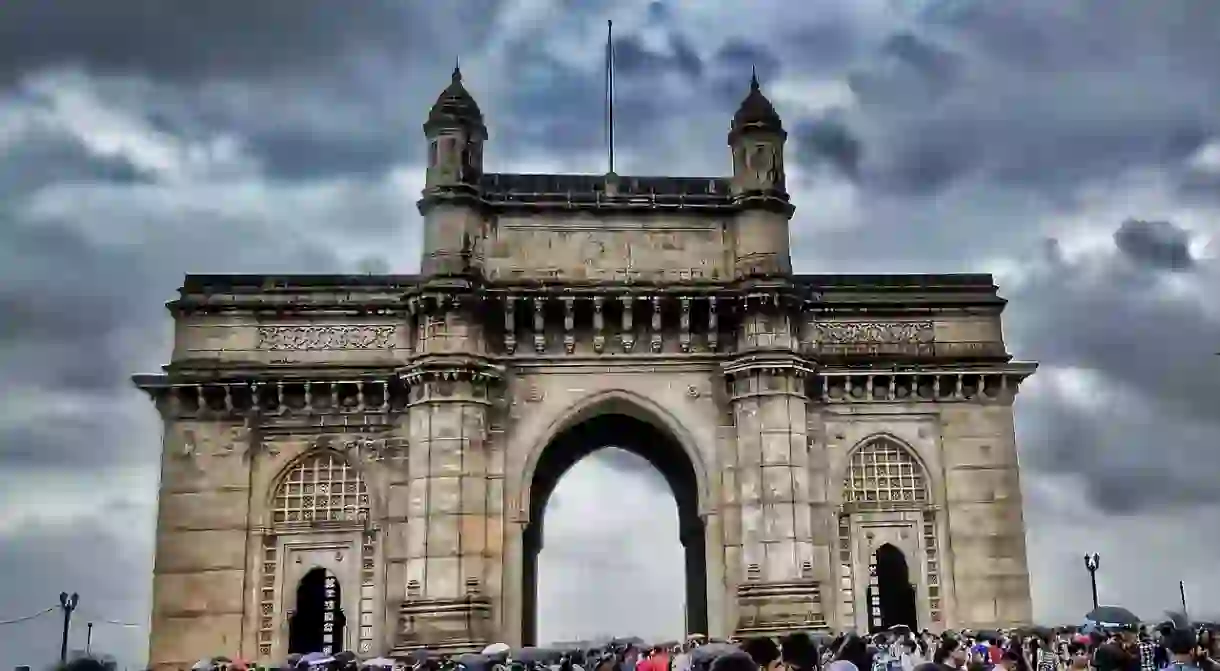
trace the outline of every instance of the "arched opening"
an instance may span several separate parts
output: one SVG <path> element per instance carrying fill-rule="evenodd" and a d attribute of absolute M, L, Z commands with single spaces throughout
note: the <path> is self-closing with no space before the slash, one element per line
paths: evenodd
<path fill-rule="evenodd" d="M 560 480 L 575 464 L 594 452 L 606 447 L 615 447 L 640 456 L 655 468 L 665 479 L 677 504 L 679 537 L 683 547 L 685 578 L 685 628 L 688 633 L 705 633 L 707 629 L 706 559 L 704 525 L 698 509 L 698 483 L 694 466 L 676 439 L 652 424 L 627 414 L 605 413 L 585 420 L 560 433 L 545 447 L 535 467 L 529 491 L 529 522 L 523 536 L 522 645 L 537 645 L 538 592 L 537 585 L 538 559 L 544 540 L 543 526 L 547 504 Z"/>
<path fill-rule="evenodd" d="M 338 579 L 323 568 L 312 568 L 298 583 L 296 594 L 296 609 L 289 620 L 289 653 L 317 653 L 330 654 L 343 648 L 346 618 L 341 605 L 342 601 L 341 590 Z"/>
<path fill-rule="evenodd" d="M 361 652 L 372 650 L 381 632 L 375 618 L 382 605 L 379 597 L 361 595 L 360 584 L 374 584 L 381 570 L 377 557 L 377 537 L 367 531 L 370 515 L 370 494 L 359 468 L 339 453 L 326 449 L 315 449 L 302 455 L 283 469 L 267 501 L 269 518 L 260 548 L 261 564 L 257 611 L 261 614 L 257 634 L 258 656 L 265 659 L 291 652 L 321 652 L 330 644 L 336 651 L 348 646 Z M 348 572 L 329 562 L 337 551 L 357 559 Z M 343 611 L 342 587 L 347 587 L 347 611 Z M 349 617 L 354 626 L 348 631 L 344 625 Z M 345 585 L 340 585 L 336 572 L 341 572 Z M 297 570 L 313 567 L 303 576 Z M 371 626 L 359 626 L 360 621 L 375 623 Z M 334 602 L 328 616 L 326 604 Z M 328 574 L 323 566 L 335 571 Z"/>
<path fill-rule="evenodd" d="M 880 606 L 880 615 L 881 629 L 886 630 L 897 625 L 905 625 L 917 632 L 916 588 L 911 583 L 906 557 L 900 549 L 886 542 L 877 548 L 876 555 L 876 572 L 878 596 L 877 601 Z"/>
<path fill-rule="evenodd" d="M 843 483 L 843 516 L 840 520 L 840 576 L 846 587 L 842 594 L 845 611 L 852 613 L 843 624 L 873 631 L 903 624 L 913 627 L 920 616 L 936 624 L 942 617 L 941 572 L 936 523 L 927 471 L 908 446 L 888 434 L 869 437 L 852 451 Z"/>

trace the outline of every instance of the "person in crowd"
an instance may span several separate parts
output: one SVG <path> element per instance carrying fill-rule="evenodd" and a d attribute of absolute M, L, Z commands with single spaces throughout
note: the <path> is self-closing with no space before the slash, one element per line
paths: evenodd
<path fill-rule="evenodd" d="M 921 654 L 919 643 L 915 640 L 909 637 L 902 640 L 901 645 L 900 665 L 903 671 L 914 671 L 914 669 L 927 661 L 926 657 Z"/>
<path fill-rule="evenodd" d="M 965 649 L 958 639 L 951 637 L 945 637 L 941 641 L 933 656 L 932 664 L 937 671 L 957 671 L 966 667 L 968 657 Z"/>
<path fill-rule="evenodd" d="M 743 651 L 736 651 L 717 657 L 712 663 L 709 671 L 762 671 L 762 669 L 749 654 Z"/>
<path fill-rule="evenodd" d="M 892 652 L 891 644 L 889 639 L 889 635 L 885 633 L 877 633 L 873 639 L 873 646 L 875 649 L 872 660 L 871 671 L 900 671 L 901 666 L 900 661 Z"/>
<path fill-rule="evenodd" d="M 1170 663 L 1165 667 L 1165 671 L 1202 671 L 1197 664 L 1198 641 L 1194 632 L 1184 629 L 1176 629 L 1170 633 L 1166 642 L 1166 647 L 1170 655 Z"/>
<path fill-rule="evenodd" d="M 1050 643 L 1040 636 L 1030 636 L 1028 641 L 1029 659 L 1036 671 L 1058 671 L 1059 665 L 1057 656 L 1051 649 Z"/>
<path fill-rule="evenodd" d="M 1077 640 L 1068 643 L 1066 648 L 1068 657 L 1068 662 L 1067 666 L 1070 671 L 1086 671 L 1090 668 L 1091 659 L 1088 646 L 1081 641 Z"/>
<path fill-rule="evenodd" d="M 859 671 L 871 671 L 872 665 L 872 656 L 869 652 L 865 640 L 855 633 L 848 633 L 844 638 L 836 655 L 836 661 L 848 661 Z"/>
<path fill-rule="evenodd" d="M 780 648 L 771 638 L 758 637 L 746 640 L 741 647 L 754 661 L 758 668 L 764 671 L 780 671 L 784 666 Z"/>
<path fill-rule="evenodd" d="M 1000 661 L 996 666 L 997 671 L 1020 671 L 1020 667 L 1023 657 L 1019 652 L 1010 647 L 1002 653 Z"/>
<path fill-rule="evenodd" d="M 784 663 L 789 671 L 816 671 L 819 659 L 819 653 L 818 646 L 808 634 L 803 632 L 786 635 L 780 642 L 781 654 Z"/>

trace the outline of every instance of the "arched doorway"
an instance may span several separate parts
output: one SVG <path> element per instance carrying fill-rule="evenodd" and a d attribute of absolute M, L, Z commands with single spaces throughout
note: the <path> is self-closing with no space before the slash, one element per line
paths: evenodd
<path fill-rule="evenodd" d="M 686 630 L 691 633 L 706 633 L 708 624 L 705 531 L 698 507 L 698 485 L 695 469 L 686 453 L 672 436 L 648 422 L 628 414 L 606 413 L 584 420 L 557 435 L 544 450 L 534 469 L 533 477 L 529 485 L 529 523 L 523 534 L 522 601 L 522 645 L 537 645 L 537 579 L 538 557 L 544 541 L 543 521 L 547 503 L 563 475 L 581 459 L 604 447 L 616 447 L 641 456 L 663 475 L 671 490 L 678 508 L 679 534 L 684 550 L 686 609 Z"/>
<path fill-rule="evenodd" d="M 289 653 L 305 653 L 318 652 L 329 655 L 343 648 L 346 619 L 342 606 L 341 588 L 337 577 L 322 568 L 313 568 L 299 581 L 296 592 L 296 609 L 289 621 Z"/>
<path fill-rule="evenodd" d="M 876 601 L 879 605 L 881 629 L 887 630 L 897 625 L 905 625 L 917 631 L 917 613 L 915 589 L 911 582 L 907 560 L 902 551 L 889 542 L 877 547 L 875 560 L 876 586 L 871 588 L 878 591 Z"/>
<path fill-rule="evenodd" d="M 917 620 L 934 629 L 943 623 L 944 605 L 942 598 L 938 524 L 927 471 L 908 446 L 890 435 L 878 435 L 867 438 L 850 451 L 842 488 L 842 507 L 839 519 L 839 575 L 843 587 L 840 591 L 840 627 L 875 632 L 897 624 L 915 625 Z M 883 578 L 891 588 L 882 590 Z"/>

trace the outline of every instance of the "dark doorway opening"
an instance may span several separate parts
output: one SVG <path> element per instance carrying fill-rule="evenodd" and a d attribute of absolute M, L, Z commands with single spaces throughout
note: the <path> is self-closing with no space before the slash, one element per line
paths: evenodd
<path fill-rule="evenodd" d="M 908 564 L 902 551 L 893 545 L 887 543 L 880 546 L 876 552 L 877 601 L 880 607 L 880 630 L 887 630 L 897 625 L 906 625 L 914 631 L 918 631 L 915 588 L 910 581 Z"/>
<path fill-rule="evenodd" d="M 289 653 L 307 653 L 318 652 L 328 654 L 342 650 L 346 620 L 341 605 L 341 588 L 336 577 L 321 568 L 312 568 L 301 580 L 297 588 L 296 610 L 289 619 Z"/>
<path fill-rule="evenodd" d="M 703 520 L 699 517 L 697 477 L 689 458 L 675 439 L 652 424 L 633 415 L 607 412 L 582 421 L 558 435 L 544 450 L 536 466 L 530 487 L 529 522 L 523 536 L 522 645 L 537 645 L 537 578 L 538 556 L 543 546 L 543 524 L 546 505 L 563 475 L 581 459 L 604 447 L 615 447 L 640 455 L 663 475 L 671 490 L 678 508 L 680 540 L 684 550 L 686 607 L 686 629 L 688 633 L 706 633 L 708 625 L 707 609 L 706 546 Z"/>

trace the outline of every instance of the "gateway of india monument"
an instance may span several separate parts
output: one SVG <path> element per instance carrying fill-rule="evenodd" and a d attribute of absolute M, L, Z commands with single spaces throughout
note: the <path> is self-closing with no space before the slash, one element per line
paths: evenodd
<path fill-rule="evenodd" d="M 455 651 L 535 643 L 537 570 L 546 502 L 565 471 L 596 449 L 613 445 L 641 455 L 665 475 L 676 500 L 685 555 L 686 630 L 719 637 L 781 634 L 789 630 L 990 627 L 1029 622 L 1031 603 L 1013 412 L 1015 392 L 1036 365 L 1012 361 L 1002 339 L 1004 301 L 989 275 L 804 275 L 792 270 L 782 122 L 755 79 L 730 124 L 731 175 L 722 178 L 490 173 L 482 168 L 488 129 L 457 69 L 423 125 L 429 146 L 426 185 L 418 204 L 425 232 L 419 275 L 189 275 L 169 308 L 175 323 L 173 357 L 162 374 L 135 377 L 165 419 L 149 666 L 176 669 L 219 653 L 276 661 L 291 652 L 354 650 L 362 655 L 399 654 L 421 647 Z"/>

